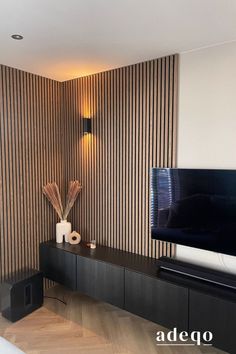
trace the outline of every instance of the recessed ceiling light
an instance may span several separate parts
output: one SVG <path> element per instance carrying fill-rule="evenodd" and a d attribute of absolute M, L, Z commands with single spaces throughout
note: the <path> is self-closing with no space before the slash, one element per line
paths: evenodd
<path fill-rule="evenodd" d="M 16 40 L 22 40 L 23 38 L 23 36 L 19 34 L 14 34 L 10 36 L 12 37 L 11 38 L 15 39 Z"/>

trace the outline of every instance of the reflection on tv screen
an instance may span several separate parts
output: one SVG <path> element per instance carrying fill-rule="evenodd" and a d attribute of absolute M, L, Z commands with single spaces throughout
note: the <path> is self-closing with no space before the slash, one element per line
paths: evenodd
<path fill-rule="evenodd" d="M 153 168 L 151 175 L 151 222 L 152 238 L 189 246 L 206 249 L 227 254 L 236 255 L 236 171 L 228 170 L 210 170 Z"/>

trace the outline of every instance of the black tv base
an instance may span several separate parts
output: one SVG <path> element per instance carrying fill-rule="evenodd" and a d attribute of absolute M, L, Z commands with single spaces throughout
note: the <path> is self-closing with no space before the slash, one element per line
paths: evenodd
<path fill-rule="evenodd" d="M 236 322 L 236 293 L 235 288 L 216 284 L 211 276 L 216 272 L 207 270 L 207 282 L 195 277 L 186 276 L 186 263 L 163 258 L 159 260 L 98 245 L 96 249 L 92 250 L 82 243 L 78 245 L 58 244 L 53 240 L 40 244 L 40 268 L 44 276 L 65 286 L 99 300 L 108 302 L 125 310 L 157 323 L 172 330 L 176 327 L 179 332 L 185 331 L 189 333 L 195 331 L 205 332 L 210 330 L 213 334 L 212 345 L 230 353 L 236 353 L 236 338 L 235 334 Z M 179 273 L 168 270 L 171 262 L 177 266 L 184 265 L 185 272 Z M 235 284 L 235 278 L 234 283 L 229 281 L 229 285 Z M 188 264 L 188 268 L 196 267 Z M 217 282 L 226 284 L 221 280 Z M 214 282 L 209 282 L 210 277 Z"/>
<path fill-rule="evenodd" d="M 171 258 L 165 257 L 160 257 L 157 261 L 158 273 L 165 272 L 171 272 L 195 279 L 197 279 L 207 283 L 212 283 L 219 286 L 230 288 L 236 290 L 236 276 L 230 274 L 215 270 L 196 265 Z"/>

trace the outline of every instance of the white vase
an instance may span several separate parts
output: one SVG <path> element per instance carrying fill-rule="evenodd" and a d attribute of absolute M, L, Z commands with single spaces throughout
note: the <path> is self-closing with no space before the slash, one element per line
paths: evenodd
<path fill-rule="evenodd" d="M 62 243 L 63 241 L 68 242 L 68 237 L 71 232 L 71 223 L 66 220 L 61 220 L 61 222 L 57 223 L 56 226 L 56 242 L 58 243 Z"/>

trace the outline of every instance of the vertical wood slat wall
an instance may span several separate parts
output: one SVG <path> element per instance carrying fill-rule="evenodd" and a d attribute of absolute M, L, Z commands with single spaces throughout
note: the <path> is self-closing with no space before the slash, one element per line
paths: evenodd
<path fill-rule="evenodd" d="M 165 242 L 152 241 L 150 236 L 149 215 L 149 192 L 150 170 L 151 166 L 168 167 L 175 167 L 176 161 L 177 91 L 178 62 L 178 56 L 175 55 L 69 81 L 62 84 L 63 98 L 63 116 L 65 120 L 65 135 L 66 139 L 65 180 L 78 179 L 83 183 L 83 189 L 69 218 L 72 222 L 73 228 L 80 232 L 82 237 L 87 240 L 95 238 L 98 243 L 140 254 L 155 257 L 173 254 L 173 246 Z M 81 117 L 92 118 L 92 135 L 83 136 Z"/>
<path fill-rule="evenodd" d="M 55 232 L 56 215 L 52 208 L 42 194 L 42 187 L 46 182 L 55 180 L 62 186 L 63 175 L 62 140 L 63 124 L 61 112 L 61 83 L 15 69 L 0 65 L 0 229 L 0 277 L 11 272 L 26 266 L 38 268 L 38 244 L 43 240 L 51 239 Z"/>
<path fill-rule="evenodd" d="M 70 216 L 74 228 L 81 232 L 82 238 L 89 240 L 95 238 L 99 243 L 133 252 L 156 257 L 171 254 L 172 248 L 168 243 L 151 241 L 149 225 L 149 178 L 151 166 L 175 166 L 176 156 L 177 55 L 175 55 L 62 83 L 47 79 L 15 69 L 0 65 L 0 264 L 0 277 L 25 266 L 38 268 L 38 247 L 40 242 L 52 238 L 55 233 L 56 214 L 42 194 L 42 186 L 49 181 L 56 181 L 65 195 L 66 182 L 75 178 L 81 180 L 83 189 Z M 82 135 L 82 117 L 92 117 L 92 134 L 86 137 Z"/>

